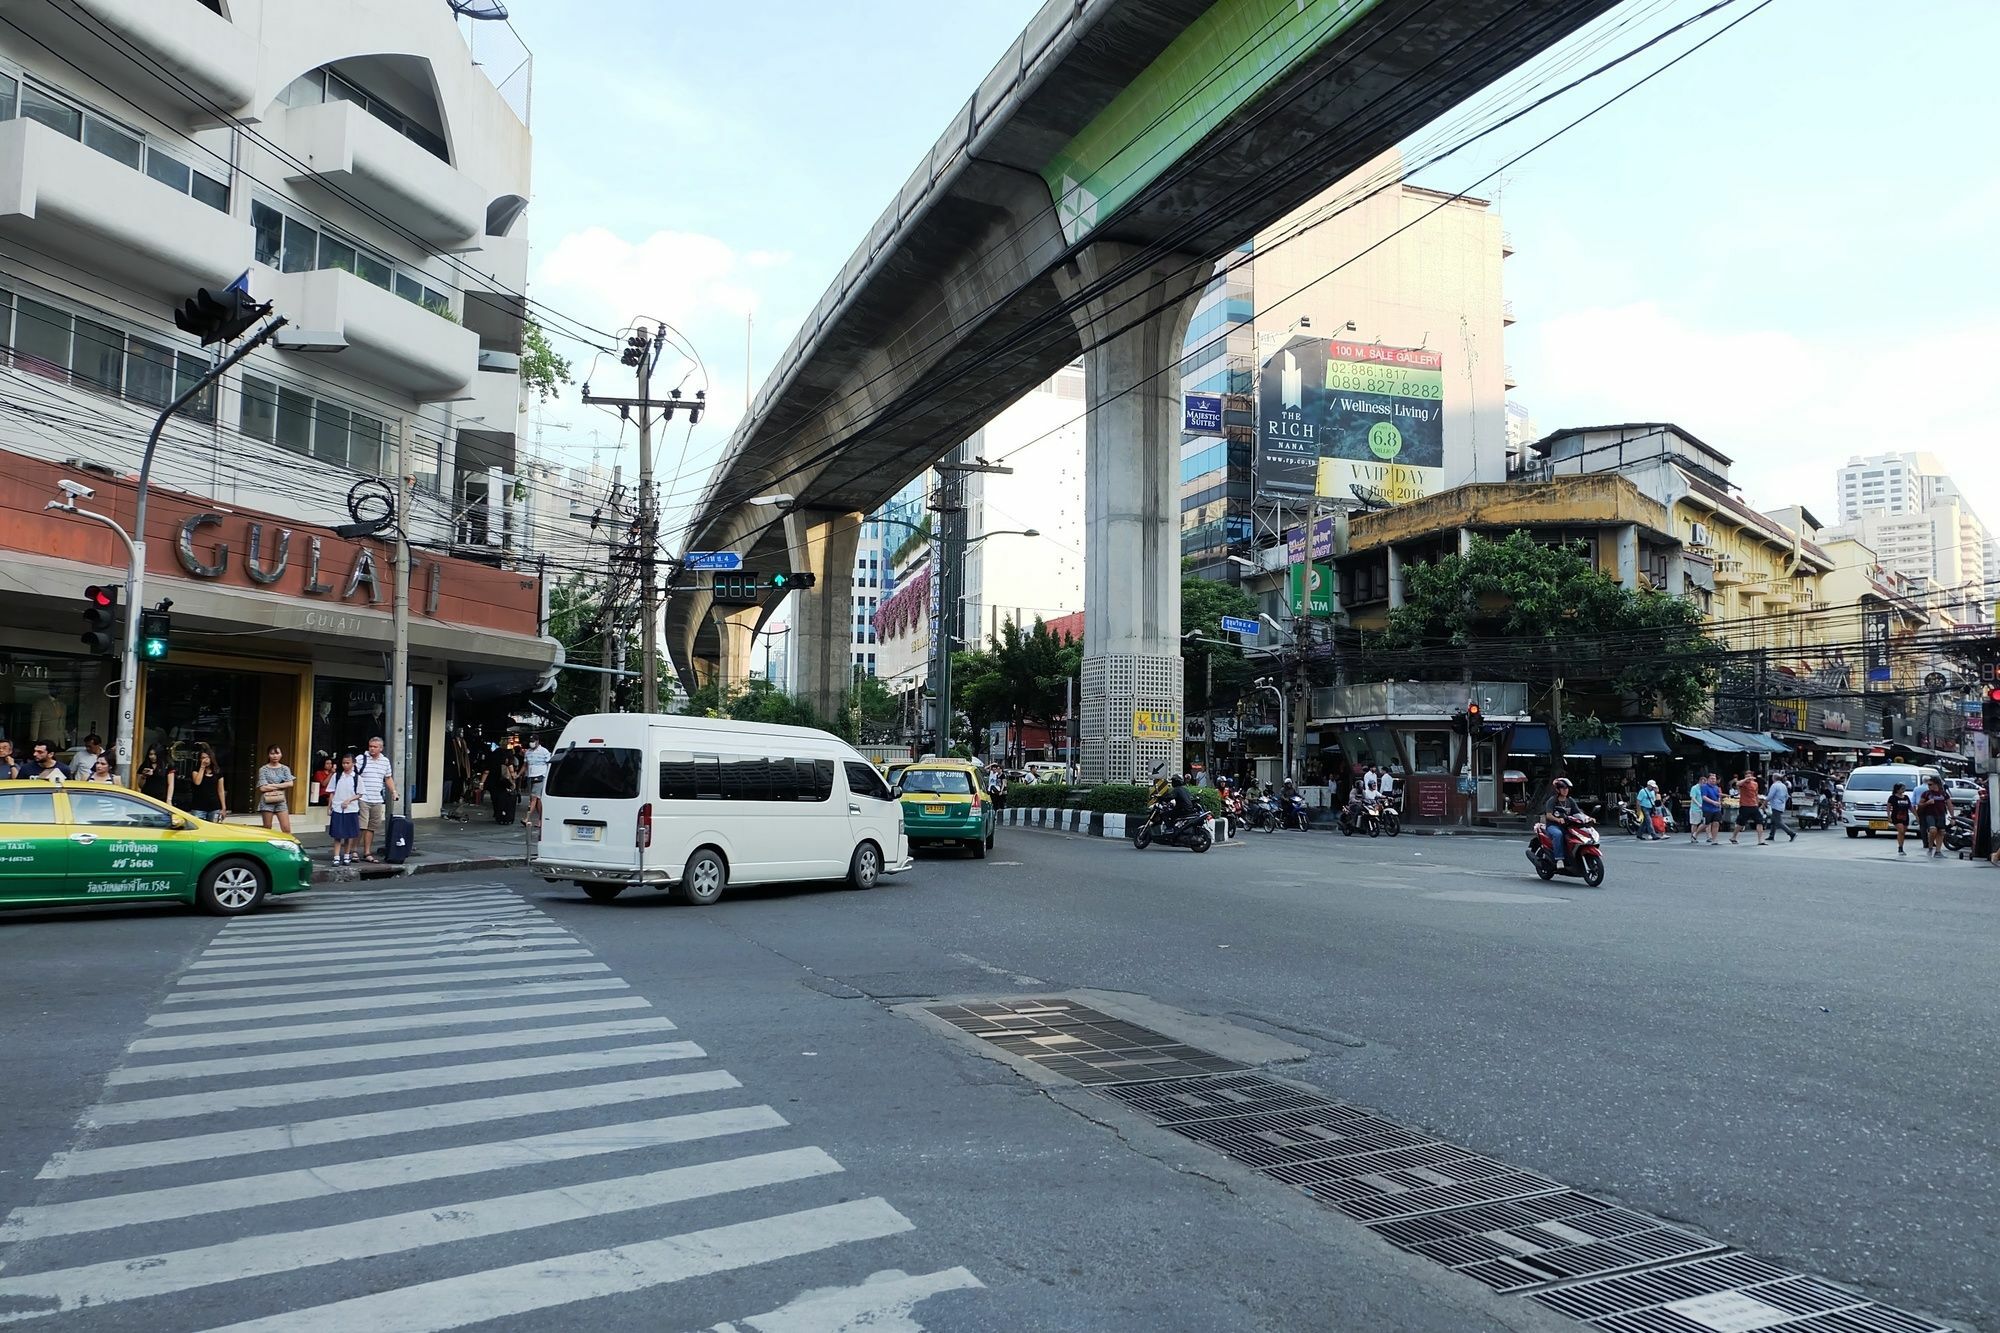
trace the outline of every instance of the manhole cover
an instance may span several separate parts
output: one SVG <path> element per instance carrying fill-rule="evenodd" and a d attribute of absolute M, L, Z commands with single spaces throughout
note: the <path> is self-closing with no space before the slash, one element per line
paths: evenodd
<path fill-rule="evenodd" d="M 1617 1333 L 1755 1333 L 1767 1329 L 1787 1333 L 1950 1333 L 1944 1325 L 1860 1298 L 1829 1283 L 1791 1272 L 1745 1254 L 1729 1253 L 1710 1258 L 1564 1286 L 1535 1294 L 1533 1299 L 1557 1311 Z"/>
<path fill-rule="evenodd" d="M 1097 1085 L 1169 1080 L 1245 1069 L 1245 1065 L 1188 1045 L 1166 1035 L 1066 999 L 1048 998 L 927 1006 L 930 1013 L 1005 1052 L 1080 1083 Z"/>

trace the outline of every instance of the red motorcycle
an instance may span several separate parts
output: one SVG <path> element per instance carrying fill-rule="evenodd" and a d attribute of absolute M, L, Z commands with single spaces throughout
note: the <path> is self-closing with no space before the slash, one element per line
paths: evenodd
<path fill-rule="evenodd" d="M 1538 876 L 1546 882 L 1559 874 L 1582 879 L 1591 888 L 1602 886 L 1605 874 L 1602 849 L 1596 829 L 1591 822 L 1571 819 L 1563 821 L 1566 860 L 1559 865 L 1545 823 L 1536 823 L 1526 853 Z"/>

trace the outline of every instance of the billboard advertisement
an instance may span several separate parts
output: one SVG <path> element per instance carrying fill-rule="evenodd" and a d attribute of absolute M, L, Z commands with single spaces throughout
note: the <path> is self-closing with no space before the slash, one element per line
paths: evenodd
<path fill-rule="evenodd" d="M 1224 395 L 1207 393 L 1189 393 L 1184 395 L 1183 432 L 1189 434 L 1220 436 L 1224 433 Z"/>
<path fill-rule="evenodd" d="M 1886 611 L 1868 614 L 1864 623 L 1864 637 L 1866 678 L 1869 683 L 1886 683 L 1892 680 L 1890 644 L 1890 616 Z"/>
<path fill-rule="evenodd" d="M 1290 571 L 1290 606 L 1293 614 L 1329 617 L 1333 612 L 1332 592 L 1335 585 L 1334 573 L 1330 564 L 1292 564 Z"/>
<path fill-rule="evenodd" d="M 1262 495 L 1382 499 L 1394 504 L 1420 498 L 1444 485 L 1443 369 L 1441 353 L 1338 339 L 1296 337 L 1262 364 L 1258 389 L 1258 488 Z"/>

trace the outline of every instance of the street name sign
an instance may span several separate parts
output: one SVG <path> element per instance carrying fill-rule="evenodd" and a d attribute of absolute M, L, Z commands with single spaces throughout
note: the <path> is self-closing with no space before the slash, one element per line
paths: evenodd
<path fill-rule="evenodd" d="M 1259 621 L 1233 616 L 1223 616 L 1220 623 L 1222 632 L 1246 635 L 1256 635 L 1260 633 Z"/>
<path fill-rule="evenodd" d="M 739 553 L 715 551 L 713 552 L 689 552 L 683 562 L 685 568 L 691 571 L 739 571 L 742 567 L 742 558 Z"/>

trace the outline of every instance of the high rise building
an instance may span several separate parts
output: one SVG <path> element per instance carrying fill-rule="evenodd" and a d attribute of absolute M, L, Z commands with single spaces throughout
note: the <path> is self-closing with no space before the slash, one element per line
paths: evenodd
<path fill-rule="evenodd" d="M 1181 369 L 1181 393 L 1253 394 L 1260 365 L 1301 338 L 1337 342 L 1358 366 L 1394 357 L 1423 362 L 1438 390 L 1440 461 L 1420 467 L 1319 468 L 1318 490 L 1329 507 L 1355 508 L 1357 486 L 1372 498 L 1392 471 L 1396 498 L 1507 475 L 1510 441 L 1504 394 L 1514 386 L 1501 343 L 1513 313 L 1501 296 L 1501 264 L 1510 247 L 1498 217 L 1484 200 L 1452 197 L 1398 182 L 1402 158 L 1392 150 L 1324 192 L 1221 261 L 1190 322 Z M 1183 550 L 1207 576 L 1234 576 L 1230 546 L 1271 534 L 1277 516 L 1255 517 L 1256 465 L 1255 420 L 1246 406 L 1223 422 L 1223 435 L 1184 433 L 1181 457 Z M 1287 510 L 1306 502 L 1297 496 L 1286 499 Z"/>
<path fill-rule="evenodd" d="M 411 576 L 412 765 L 404 777 L 421 816 L 441 809 L 448 734 L 472 698 L 495 702 L 550 669 L 555 647 L 543 637 L 518 445 L 531 146 L 524 57 L 479 59 L 446 5 L 365 0 L 339 5 L 214 0 L 171 4 L 10 6 L 0 30 L 0 392 L 10 403 L 0 418 L 0 733 L 70 742 L 94 729 L 110 740 L 118 661 L 81 655 L 68 608 L 84 585 L 122 582 L 126 549 L 102 524 L 42 509 L 64 478 L 96 489 L 94 509 L 130 526 L 143 445 L 159 411 L 211 370 L 217 353 L 176 328 L 175 309 L 202 288 L 220 291 L 241 279 L 291 327 L 192 400 L 166 427 L 152 466 L 147 530 L 147 601 L 173 600 L 170 655 L 144 668 L 136 727 L 141 746 L 214 747 L 230 788 L 248 792 L 267 743 L 280 744 L 301 777 L 385 729 L 394 570 L 385 540 L 341 537 L 332 526 L 383 513 L 381 497 L 349 513 L 349 492 L 388 496 L 406 458 L 419 492 L 404 525 L 418 550 Z M 304 828 L 319 814 L 303 781 L 293 795 Z"/>
<path fill-rule="evenodd" d="M 1853 537 L 1872 549 L 1885 567 L 1936 593 L 1962 592 L 1968 609 L 1989 605 L 1992 586 L 2000 586 L 2000 546 L 1937 458 L 1927 453 L 1907 452 L 1854 457 L 1836 473 L 1841 522 L 1827 534 L 1831 538 Z"/>
<path fill-rule="evenodd" d="M 964 484 L 968 539 L 963 578 L 963 636 L 972 647 L 985 647 L 1008 621 L 1027 627 L 1036 619 L 1050 620 L 1082 609 L 1084 574 L 1084 370 L 1078 363 L 1063 368 L 994 418 L 963 447 L 963 456 L 1003 462 L 1012 474 L 967 474 Z M 1034 529 L 1036 537 L 1018 535 Z"/>

